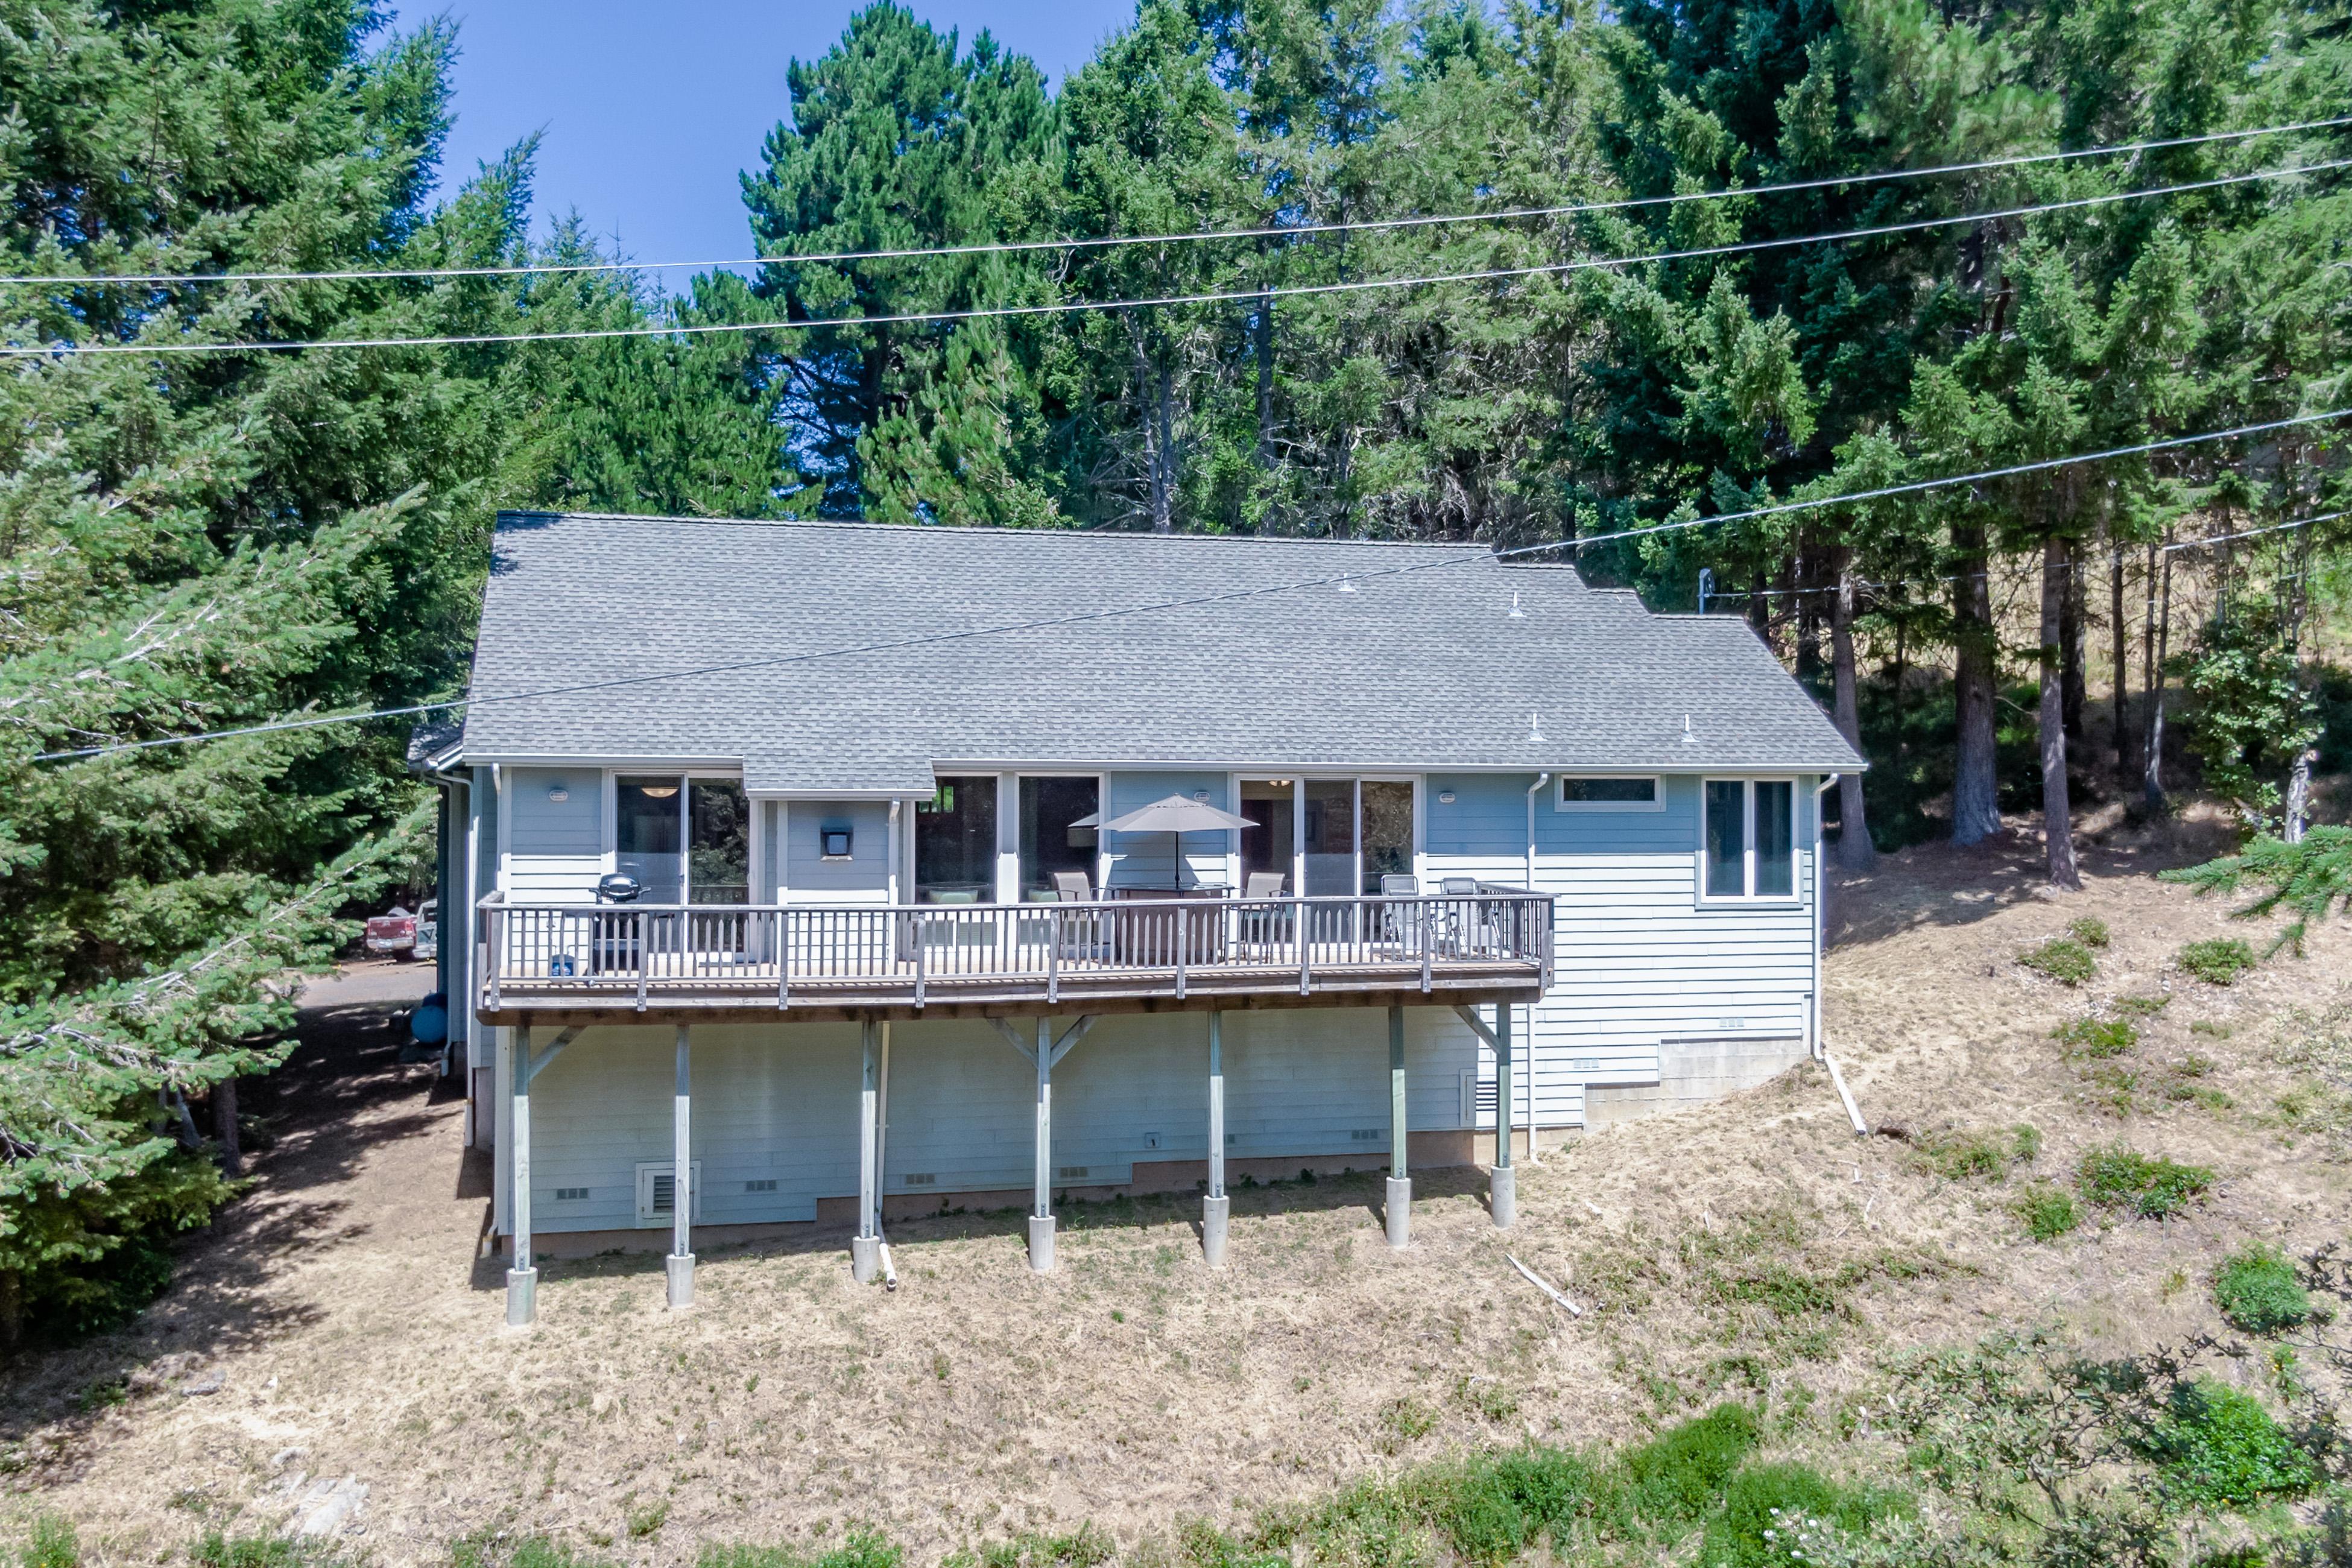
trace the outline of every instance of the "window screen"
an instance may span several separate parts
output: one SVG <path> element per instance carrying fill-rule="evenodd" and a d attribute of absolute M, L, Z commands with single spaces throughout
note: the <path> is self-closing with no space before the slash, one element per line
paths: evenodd
<path fill-rule="evenodd" d="M 1705 786 L 1705 892 L 1707 897 L 1738 897 L 1745 895 L 1746 807 L 1744 784 L 1739 781 L 1709 780 Z"/>
<path fill-rule="evenodd" d="M 1790 898 L 1795 893 L 1795 870 L 1793 854 L 1794 784 L 1789 781 L 1758 781 L 1752 785 L 1755 795 L 1756 879 L 1755 895 L 1760 898 Z"/>
<path fill-rule="evenodd" d="M 1560 800 L 1563 805 L 1648 805 L 1656 804 L 1658 780 L 1649 776 L 1565 778 L 1560 781 Z"/>

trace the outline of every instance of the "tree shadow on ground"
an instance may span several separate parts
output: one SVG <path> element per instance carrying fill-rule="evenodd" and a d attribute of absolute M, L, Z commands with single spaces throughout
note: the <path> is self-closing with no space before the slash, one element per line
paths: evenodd
<path fill-rule="evenodd" d="M 1833 948 L 1864 945 L 1926 925 L 1961 926 L 1975 923 L 2012 907 L 2048 897 L 2047 859 L 2037 817 L 2006 817 L 2004 833 L 1975 846 L 1924 844 L 1881 858 L 1878 870 L 1856 876 L 1840 872 L 1832 862 L 1831 926 L 1826 944 Z M 2152 876 L 2159 871 L 2198 863 L 2233 851 L 2236 837 L 2230 825 L 2205 816 L 2135 823 L 2119 805 L 2077 817 L 2076 858 L 2085 880 Z"/>
<path fill-rule="evenodd" d="M 276 1074 L 247 1080 L 241 1097 L 246 1116 L 260 1131 L 247 1157 L 248 1191 L 176 1242 L 173 1281 L 155 1301 L 131 1324 L 77 1342 L 30 1348 L 8 1370 L 11 1397 L 0 1405 L 0 1443 L 30 1445 L 25 1462 L 58 1479 L 118 1400 L 112 1390 L 153 1380 L 133 1375 L 148 1366 L 190 1367 L 257 1346 L 320 1321 L 321 1308 L 277 1288 L 285 1270 L 321 1250 L 368 1237 L 373 1226 L 352 1219 L 359 1207 L 348 1187 L 373 1152 L 427 1135 L 450 1115 L 445 1104 L 455 1096 L 429 1064 L 399 1064 L 406 1001 L 305 1007 L 297 1016 L 295 1047 Z M 178 1398 L 181 1379 L 167 1378 L 140 1397 Z"/>

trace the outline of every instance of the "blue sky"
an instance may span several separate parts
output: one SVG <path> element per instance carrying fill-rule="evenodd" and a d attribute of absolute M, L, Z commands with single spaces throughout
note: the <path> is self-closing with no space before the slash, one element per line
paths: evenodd
<path fill-rule="evenodd" d="M 751 246 L 737 173 L 757 163 L 763 136 L 786 113 L 786 63 L 820 55 L 837 39 L 855 6 L 843 0 L 796 0 L 761 5 L 717 0 L 661 6 L 598 0 L 458 0 L 454 4 L 399 5 L 398 24 L 406 28 L 446 10 L 458 22 L 461 56 L 456 72 L 456 124 L 444 163 L 444 184 L 458 182 L 533 129 L 544 132 L 537 169 L 535 233 L 544 234 L 548 216 L 576 207 L 594 231 L 640 261 L 699 260 L 748 255 Z M 1034 58 L 1055 84 L 1134 14 L 1132 0 L 913 0 L 915 13 L 940 29 L 957 28 L 965 44 L 984 26 L 1007 47 Z"/>

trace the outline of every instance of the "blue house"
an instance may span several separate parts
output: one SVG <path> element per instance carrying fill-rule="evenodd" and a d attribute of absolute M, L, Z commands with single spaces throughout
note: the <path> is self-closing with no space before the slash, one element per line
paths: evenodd
<path fill-rule="evenodd" d="M 734 1239 L 824 1223 L 850 1230 L 853 1268 L 871 1278 L 889 1218 L 948 1206 L 1027 1205 L 1032 1267 L 1052 1268 L 1056 1202 L 1132 1192 L 1201 1191 L 1208 1260 L 1223 1262 L 1229 1176 L 1387 1168 L 1391 1241 L 1408 1240 L 1412 1165 L 1487 1165 L 1496 1223 L 1511 1222 L 1513 1157 L 1646 1110 L 1761 1080 L 1810 1053 L 1818 1038 L 1821 791 L 1862 761 L 1739 619 L 1659 615 L 1561 566 L 1506 563 L 1482 546 L 509 513 L 500 516 L 463 727 L 422 738 L 419 766 L 444 787 L 444 977 L 468 1081 L 469 1138 L 496 1151 L 495 1231 L 510 1251 L 509 1321 L 533 1315 L 536 1255 L 667 1242 L 672 1302 L 692 1299 L 694 1236 Z"/>

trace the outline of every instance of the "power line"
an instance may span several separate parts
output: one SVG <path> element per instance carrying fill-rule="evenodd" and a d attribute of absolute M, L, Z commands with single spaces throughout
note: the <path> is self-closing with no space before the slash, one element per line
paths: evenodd
<path fill-rule="evenodd" d="M 470 267 L 214 273 L 102 273 L 0 276 L 0 285 L 139 284 L 154 286 L 224 282 L 367 281 L 581 274 L 908 259 L 1257 238 L 1283 238 L 1575 216 L 1953 174 L 2235 141 L 2352 125 L 2352 115 L 2272 126 L 1929 166 L 1591 203 L 1309 225 L 1278 225 L 1240 229 L 1186 231 L 1142 235 L 982 242 L 949 246 L 794 254 L 698 261 L 499 264 Z"/>
<path fill-rule="evenodd" d="M 1815 509 L 2201 443 L 2352 416 L 2352 406 L 2216 431 L 1846 495 L 1816 498 L 1749 511 L 1682 520 L 1648 528 L 1528 545 L 1475 554 L 1449 552 L 1432 560 L 1371 571 L 1354 569 L 1276 584 L 916 636 L 885 642 L 761 658 L 567 685 L 406 705 L 349 714 L 306 717 L 200 732 L 37 753 L 33 762 L 79 760 L 131 752 L 173 748 L 213 741 L 438 712 L 462 707 L 581 694 L 690 678 L 765 669 L 1115 619 L 1138 615 L 1226 604 L 1347 582 L 1352 584 L 1456 566 L 1507 560 L 1548 552 L 1776 513 Z"/>
<path fill-rule="evenodd" d="M 2165 553 L 2238 541 L 2352 516 L 2352 508 L 2342 510 L 2299 519 L 2241 532 L 2175 542 L 2162 547 Z"/>
<path fill-rule="evenodd" d="M 2123 457 L 2134 456 L 2323 422 L 2352 415 L 2352 407 L 2242 426 L 2221 430 L 2110 448 L 2093 453 L 2042 459 L 1940 479 L 1916 481 L 1813 500 L 1804 500 L 1563 541 L 1521 550 L 1570 548 L 1648 536 L 1691 527 L 1749 520 L 1915 493 L 1958 485 L 1981 482 Z"/>
<path fill-rule="evenodd" d="M 66 343 L 0 346 L 0 357 L 27 358 L 457 346 L 774 332 L 907 324 L 930 324 L 1123 310 L 1246 301 L 1580 272 L 1885 237 L 2206 190 L 2352 167 L 2352 157 L 2325 162 L 1944 217 L 1918 219 L 1812 235 L 1772 237 L 1620 258 L 1601 258 L 1422 276 L 1103 300 L 1077 300 L 793 321 L 700 323 L 410 337 L 304 340 L 241 342 Z"/>

